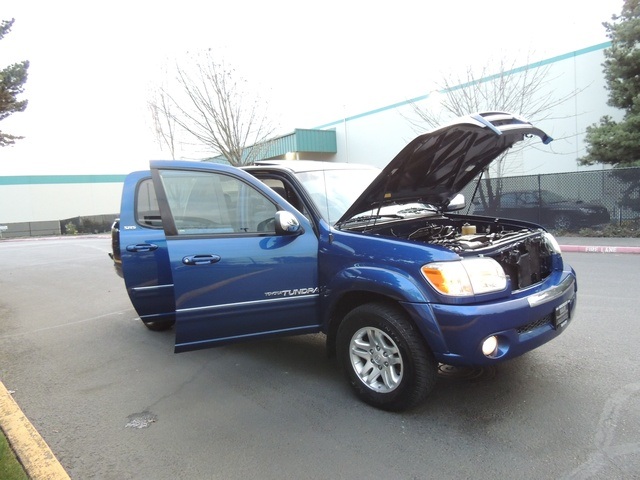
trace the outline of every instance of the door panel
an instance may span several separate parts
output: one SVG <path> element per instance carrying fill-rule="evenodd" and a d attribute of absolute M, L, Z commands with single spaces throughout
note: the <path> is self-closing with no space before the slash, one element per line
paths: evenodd
<path fill-rule="evenodd" d="M 176 352 L 202 348 L 259 337 L 314 332 L 320 329 L 317 314 L 318 295 L 317 272 L 317 239 L 307 220 L 295 213 L 305 230 L 299 235 L 276 235 L 274 217 L 277 210 L 276 195 L 270 197 L 266 186 L 244 172 L 221 166 L 168 168 L 154 162 L 153 173 L 165 230 L 173 279 L 176 311 Z"/>
<path fill-rule="evenodd" d="M 174 321 L 174 309 L 173 285 L 165 236 L 162 226 L 155 193 L 149 172 L 136 172 L 126 177 L 123 192 L 123 200 L 120 218 L 120 243 L 123 275 L 128 294 L 133 305 L 141 319 L 146 322 L 153 321 Z"/>

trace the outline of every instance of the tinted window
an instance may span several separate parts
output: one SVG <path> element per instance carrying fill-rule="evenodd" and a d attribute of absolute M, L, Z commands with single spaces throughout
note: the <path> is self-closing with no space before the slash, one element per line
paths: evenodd
<path fill-rule="evenodd" d="M 162 223 L 154 187 L 151 179 L 145 179 L 138 184 L 136 195 L 136 202 L 135 206 L 136 210 L 135 214 L 137 223 L 145 227 L 154 228 L 162 228 Z"/>
<path fill-rule="evenodd" d="M 530 192 L 526 192 L 521 194 L 521 203 L 525 205 L 532 206 L 537 206 L 538 204 L 538 198 L 537 193 Z"/>

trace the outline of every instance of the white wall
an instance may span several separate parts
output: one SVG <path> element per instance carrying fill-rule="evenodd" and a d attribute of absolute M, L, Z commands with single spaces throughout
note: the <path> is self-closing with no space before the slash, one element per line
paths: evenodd
<path fill-rule="evenodd" d="M 553 108 L 548 117 L 534 123 L 555 139 L 548 147 L 538 142 L 532 147 L 513 155 L 504 173 L 504 176 L 567 172 L 602 169 L 601 165 L 586 167 L 579 166 L 577 160 L 586 153 L 583 139 L 587 126 L 598 122 L 603 115 L 610 115 L 616 119 L 621 117 L 621 111 L 607 106 L 607 93 L 602 69 L 604 47 L 598 46 L 542 62 L 548 69 L 546 76 L 548 83 L 542 93 L 556 99 L 570 98 Z M 338 150 L 335 160 L 356 163 L 370 163 L 381 167 L 385 165 L 412 139 L 420 133 L 408 119 L 418 119 L 408 101 L 400 101 L 394 106 L 385 107 L 323 126 L 336 129 Z M 422 109 L 429 102 L 429 107 L 434 108 L 433 98 L 415 102 Z"/>
<path fill-rule="evenodd" d="M 73 184 L 44 184 L 0 185 L 0 224 L 23 222 L 32 222 L 54 220 L 60 220 L 80 216 L 119 213 L 122 188 L 122 183 L 75 183 Z"/>
<path fill-rule="evenodd" d="M 554 108 L 550 117 L 536 124 L 556 140 L 547 147 L 538 142 L 535 148 L 528 148 L 510 160 L 504 175 L 516 175 L 570 172 L 602 168 L 602 166 L 579 167 L 576 160 L 586 153 L 583 138 L 587 126 L 597 122 L 605 113 L 619 119 L 622 113 L 606 105 L 607 95 L 602 68 L 605 46 L 601 45 L 543 61 L 549 68 L 549 93 L 557 99 L 577 92 L 571 99 Z M 0 176 L 0 223 L 31 222 L 66 219 L 78 216 L 119 213 L 122 182 L 98 183 L 89 181 L 85 183 L 3 184 Z M 408 99 L 398 98 L 398 103 L 328 124 L 319 128 L 331 128 L 336 130 L 338 152 L 334 161 L 370 164 L 383 167 L 412 139 L 420 133 L 408 119 L 416 117 Z M 421 106 L 433 101 L 433 97 L 416 103 Z"/>

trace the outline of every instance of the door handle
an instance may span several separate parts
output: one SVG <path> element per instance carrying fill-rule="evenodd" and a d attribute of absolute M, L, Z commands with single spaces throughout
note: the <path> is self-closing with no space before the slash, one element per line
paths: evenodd
<path fill-rule="evenodd" d="M 158 246 L 154 244 L 140 243 L 142 244 L 129 245 L 125 248 L 129 252 L 147 252 L 157 250 Z"/>
<path fill-rule="evenodd" d="M 182 260 L 182 263 L 189 266 L 198 265 L 205 265 L 212 264 L 216 263 L 222 259 L 219 255 L 211 254 L 202 254 L 198 255 L 185 256 Z"/>

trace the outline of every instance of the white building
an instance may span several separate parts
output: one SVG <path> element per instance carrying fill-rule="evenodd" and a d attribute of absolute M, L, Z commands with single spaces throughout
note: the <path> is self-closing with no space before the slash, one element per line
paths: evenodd
<path fill-rule="evenodd" d="M 555 107 L 548 119 L 535 122 L 537 126 L 555 139 L 548 148 L 528 148 L 516 159 L 510 160 L 510 167 L 503 175 L 522 175 L 582 171 L 603 166 L 579 167 L 577 160 L 585 154 L 584 135 L 587 126 L 598 122 L 603 115 L 620 116 L 621 112 L 608 106 L 602 64 L 604 60 L 603 52 L 611 44 L 607 42 L 548 59 L 512 70 L 509 74 L 517 75 L 529 68 L 549 68 L 544 77 L 550 82 L 545 90 L 555 99 L 569 98 Z M 437 108 L 439 92 L 433 92 L 420 97 L 407 100 L 317 127 L 323 129 L 332 128 L 336 129 L 338 152 L 335 157 L 336 161 L 367 163 L 383 167 L 410 140 L 419 133 L 407 118 L 417 118 L 411 103 L 421 107 Z"/>
<path fill-rule="evenodd" d="M 604 115 L 620 116 L 620 112 L 607 106 L 607 93 L 602 69 L 603 53 L 610 43 L 603 43 L 511 70 L 508 74 L 517 75 L 529 68 L 549 68 L 546 77 L 549 81 L 546 91 L 557 99 L 570 98 L 556 107 L 550 117 L 538 122 L 538 126 L 555 139 L 549 148 L 528 148 L 509 161 L 509 169 L 504 171 L 504 175 L 519 175 L 568 172 L 602 168 L 601 166 L 580 167 L 576 160 L 585 154 L 583 139 L 586 127 L 597 122 Z M 20 176 L 0 177 L 0 228 L 0 235 L 10 236 L 51 233 L 59 220 L 92 215 L 114 215 L 119 211 L 122 182 L 127 171 L 112 175 Z M 405 144 L 419 133 L 409 119 L 416 116 L 412 105 L 436 107 L 438 96 L 445 92 L 431 92 L 417 98 L 401 99 L 396 103 L 319 126 L 319 130 L 336 131 L 331 148 L 315 148 L 288 142 L 290 136 L 280 137 L 279 150 L 273 151 L 270 157 L 307 158 L 385 166 Z M 44 230 L 33 227 L 36 222 L 49 222 Z M 491 76 L 482 80 L 491 82 Z"/>

